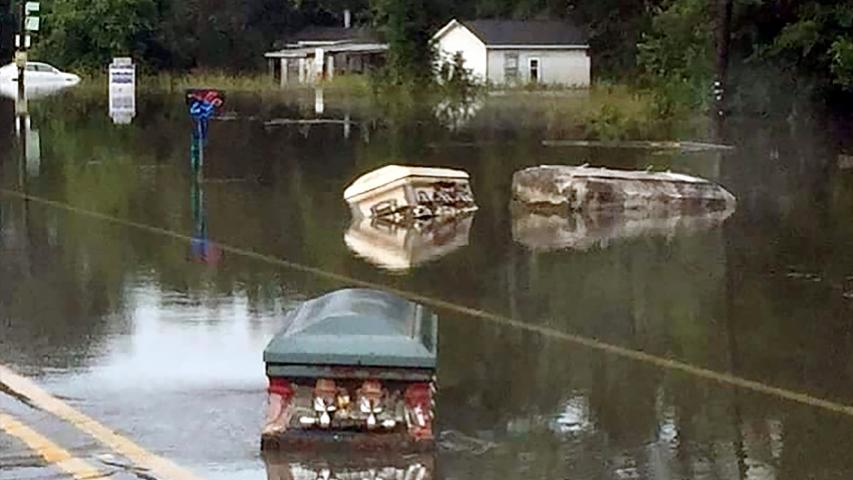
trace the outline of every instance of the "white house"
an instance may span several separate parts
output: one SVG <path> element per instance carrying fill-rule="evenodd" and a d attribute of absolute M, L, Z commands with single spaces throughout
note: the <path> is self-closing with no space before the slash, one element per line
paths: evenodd
<path fill-rule="evenodd" d="M 465 65 L 479 81 L 487 81 L 494 84 L 517 84 L 532 83 L 555 84 L 587 88 L 590 84 L 591 66 L 587 33 L 567 21 L 522 21 L 488 20 L 459 21 L 454 19 L 436 33 L 433 38 L 442 60 L 449 60 L 458 52 L 465 59 Z"/>

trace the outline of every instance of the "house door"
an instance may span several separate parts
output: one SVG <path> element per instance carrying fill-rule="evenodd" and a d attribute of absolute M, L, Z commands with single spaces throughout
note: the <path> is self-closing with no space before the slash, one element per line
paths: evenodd
<path fill-rule="evenodd" d="M 540 60 L 537 58 L 530 58 L 529 61 L 529 81 L 532 83 L 539 83 L 541 77 Z"/>

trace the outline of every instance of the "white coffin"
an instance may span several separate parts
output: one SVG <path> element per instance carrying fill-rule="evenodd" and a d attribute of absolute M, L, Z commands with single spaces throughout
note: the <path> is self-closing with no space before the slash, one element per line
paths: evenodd
<path fill-rule="evenodd" d="M 471 191 L 468 173 L 461 170 L 441 168 L 388 165 L 359 177 L 344 191 L 344 198 L 350 206 L 356 220 L 363 218 L 374 218 L 398 215 L 410 215 L 416 218 L 468 212 L 476 209 Z"/>

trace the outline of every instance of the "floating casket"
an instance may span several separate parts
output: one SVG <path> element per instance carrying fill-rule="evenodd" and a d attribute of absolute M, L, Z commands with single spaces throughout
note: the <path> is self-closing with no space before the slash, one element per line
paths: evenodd
<path fill-rule="evenodd" d="M 734 196 L 719 185 L 701 178 L 677 173 L 623 170 L 555 165 L 547 165 L 528 168 L 515 173 L 513 177 L 512 190 L 513 200 L 533 210 L 550 210 L 555 212 L 645 210 L 678 211 L 716 211 L 733 209 L 736 202 Z"/>
<path fill-rule="evenodd" d="M 382 291 L 363 289 L 347 289 L 334 292 L 304 303 L 286 316 L 284 329 L 273 338 L 263 353 L 269 380 L 269 408 L 262 438 L 262 449 L 267 450 L 304 445 L 348 443 L 360 447 L 428 449 L 433 445 L 433 400 L 437 353 L 437 316 L 423 306 Z"/>
<path fill-rule="evenodd" d="M 440 218 L 417 221 L 410 225 L 402 225 L 380 218 L 363 218 L 353 221 L 344 238 L 346 244 L 352 252 L 377 266 L 390 271 L 404 271 L 444 256 L 469 244 L 469 232 L 473 221 L 473 216 L 467 215 L 459 217 Z"/>
<path fill-rule="evenodd" d="M 459 170 L 441 168 L 388 165 L 361 176 L 345 189 L 344 199 L 350 206 L 355 220 L 363 218 L 391 218 L 401 222 L 409 219 L 461 214 L 474 211 L 478 208 L 474 202 L 467 172 Z"/>

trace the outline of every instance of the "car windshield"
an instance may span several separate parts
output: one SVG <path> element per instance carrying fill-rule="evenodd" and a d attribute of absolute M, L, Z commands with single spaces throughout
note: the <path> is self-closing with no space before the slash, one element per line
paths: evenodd
<path fill-rule="evenodd" d="M 48 73 L 58 73 L 58 70 L 51 66 L 46 64 L 38 63 L 27 63 L 27 71 L 39 72 Z"/>

